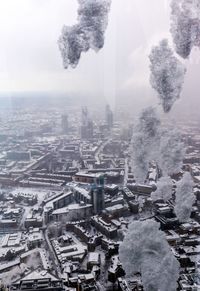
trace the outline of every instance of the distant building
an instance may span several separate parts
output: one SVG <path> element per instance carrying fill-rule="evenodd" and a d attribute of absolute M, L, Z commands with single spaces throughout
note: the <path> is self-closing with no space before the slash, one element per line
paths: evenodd
<path fill-rule="evenodd" d="M 134 214 L 138 214 L 140 206 L 139 203 L 139 201 L 135 201 L 137 200 L 133 201 L 129 201 L 128 206 L 129 204 L 130 211 Z"/>
<path fill-rule="evenodd" d="M 92 187 L 91 194 L 93 208 L 94 214 L 100 214 L 105 207 L 104 189 L 103 184 L 101 185 L 95 185 L 95 183 Z"/>
<path fill-rule="evenodd" d="M 123 187 L 122 192 L 125 200 L 129 201 L 134 200 L 135 200 L 135 196 L 132 191 L 128 188 L 127 187 Z"/>
<path fill-rule="evenodd" d="M 117 237 L 117 228 L 112 224 L 108 222 L 107 222 L 100 217 L 96 216 L 95 216 L 91 218 L 91 223 L 94 227 L 108 238 L 112 239 L 116 237 Z"/>
<path fill-rule="evenodd" d="M 155 190 L 153 185 L 133 184 L 134 185 L 129 184 L 131 185 L 128 184 L 127 186 L 131 191 L 133 195 L 137 195 L 150 196 L 153 191 Z"/>
<path fill-rule="evenodd" d="M 32 217 L 28 216 L 25 220 L 24 225 L 26 229 L 27 227 L 27 229 L 31 227 L 42 227 L 43 223 L 43 221 L 42 217 Z"/>
<path fill-rule="evenodd" d="M 21 291 L 19 290 L 28 291 L 55 291 L 62 291 L 67 290 L 63 287 L 63 283 L 62 280 L 61 280 L 55 276 L 49 273 L 45 270 L 39 272 L 37 271 L 30 273 L 20 280 L 10 286 L 10 291 L 16 290 Z"/>
<path fill-rule="evenodd" d="M 119 204 L 105 208 L 105 212 L 107 215 L 111 215 L 113 217 L 118 217 L 122 216 L 128 211 L 128 207 L 126 205 L 120 204 Z"/>
<path fill-rule="evenodd" d="M 82 202 L 86 203 L 87 204 L 91 204 L 91 197 L 89 188 L 88 190 L 81 187 L 75 186 L 74 188 L 73 186 L 73 191 L 75 200 L 79 203 Z"/>
<path fill-rule="evenodd" d="M 81 240 L 87 244 L 89 252 L 90 251 L 94 251 L 96 247 L 97 246 L 101 244 L 101 240 L 102 240 L 103 236 L 102 234 L 98 234 L 94 235 L 90 233 L 82 226 L 78 224 L 73 224 L 69 225 L 69 222 L 66 227 L 67 230 L 69 226 L 69 230 L 74 232 Z"/>
<path fill-rule="evenodd" d="M 43 234 L 41 230 L 38 228 L 36 228 L 30 227 L 29 230 L 27 244 L 30 249 L 36 248 L 41 246 L 41 245 L 44 240 Z"/>
<path fill-rule="evenodd" d="M 92 205 L 88 204 L 70 204 L 69 206 L 57 209 L 52 212 L 52 217 L 53 221 L 70 221 L 74 220 L 75 221 L 89 217 L 92 215 Z"/>
<path fill-rule="evenodd" d="M 55 196 L 54 196 L 50 199 L 46 201 L 45 200 L 44 215 L 44 221 L 45 223 L 49 223 L 52 217 L 52 215 L 51 217 L 53 211 L 61 208 L 62 210 L 65 206 L 66 208 L 73 200 L 73 193 L 70 191 L 66 191 L 68 192 L 63 192 L 59 193 Z"/>
<path fill-rule="evenodd" d="M 30 161 L 31 157 L 31 155 L 29 151 L 8 151 L 7 154 L 7 158 L 8 160 L 19 161 Z"/>
<path fill-rule="evenodd" d="M 52 201 L 53 207 L 54 210 L 64 207 L 68 206 L 73 200 L 73 193 L 70 191 L 67 192 L 62 195 L 57 197 Z"/>
<path fill-rule="evenodd" d="M 92 269 L 93 266 L 97 266 L 100 267 L 101 260 L 100 255 L 98 252 L 90 252 L 88 255 L 87 269 L 89 270 L 93 270 Z"/>
<path fill-rule="evenodd" d="M 81 138 L 84 139 L 89 139 L 93 138 L 93 121 L 90 119 L 89 118 L 87 107 L 83 107 L 82 110 L 81 128 Z"/>
<path fill-rule="evenodd" d="M 91 189 L 87 190 L 83 188 L 79 187 L 74 187 L 74 192 L 75 198 L 78 202 L 82 201 L 86 203 L 91 203 L 93 207 L 93 212 L 94 214 L 98 214 L 102 212 L 102 211 L 105 207 L 104 188 L 104 176 L 100 173 L 91 174 L 85 173 L 76 173 L 74 177 L 74 181 L 80 183 L 86 183 L 91 184 Z"/>
<path fill-rule="evenodd" d="M 80 158 L 80 154 L 79 147 L 76 145 L 66 145 L 65 147 L 64 145 L 64 149 L 63 147 L 59 152 L 62 158 L 69 159 L 78 159 Z"/>
<path fill-rule="evenodd" d="M 111 110 L 109 105 L 106 105 L 105 114 L 106 124 L 108 129 L 110 130 L 113 126 L 113 114 L 112 110 Z"/>
<path fill-rule="evenodd" d="M 114 283 L 115 281 L 116 283 L 117 278 L 124 276 L 125 274 L 124 270 L 123 270 L 121 262 L 119 261 L 119 257 L 117 256 L 113 256 L 111 260 L 111 265 L 109 269 L 108 270 L 108 279 L 109 281 Z"/>
<path fill-rule="evenodd" d="M 75 182 L 81 183 L 98 184 L 99 184 L 100 178 L 101 180 L 102 174 L 100 173 L 89 173 L 79 172 L 75 174 L 74 177 L 73 176 Z"/>
<path fill-rule="evenodd" d="M 120 278 L 118 278 L 118 290 L 121 291 L 143 291 L 143 288 L 141 280 L 136 278 L 131 280 L 129 280 L 129 282 L 124 279 Z"/>
<path fill-rule="evenodd" d="M 67 244 L 60 244 L 58 240 L 54 239 L 53 242 L 53 247 L 58 259 L 62 264 L 70 260 L 78 262 L 82 262 L 84 259 L 87 252 L 87 247 L 80 242 L 76 240 L 73 236 L 71 236 L 67 238 L 68 242 Z M 63 238 L 64 240 L 66 239 L 64 238 Z"/>
<path fill-rule="evenodd" d="M 62 115 L 61 120 L 61 125 L 62 133 L 66 134 L 67 132 L 68 134 L 69 126 L 68 119 L 68 115 L 66 114 L 64 115 Z"/>

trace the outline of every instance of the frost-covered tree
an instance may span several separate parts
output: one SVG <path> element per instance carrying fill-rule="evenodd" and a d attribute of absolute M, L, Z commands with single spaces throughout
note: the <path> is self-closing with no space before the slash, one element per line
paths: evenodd
<path fill-rule="evenodd" d="M 177 184 L 175 206 L 175 211 L 176 215 L 180 222 L 186 222 L 190 217 L 192 209 L 192 205 L 193 205 L 195 201 L 195 197 L 193 191 L 193 181 L 191 176 L 189 172 L 186 172 L 183 176 L 183 177 Z"/>
<path fill-rule="evenodd" d="M 104 45 L 104 37 L 105 31 L 107 27 L 108 21 L 108 16 L 110 9 L 111 4 L 111 0 L 78 0 L 79 5 L 78 14 L 78 23 L 72 26 L 64 26 L 60 37 L 58 42 L 62 57 L 63 61 L 64 68 L 68 69 L 68 66 L 75 68 L 79 62 L 82 52 L 87 52 L 90 48 L 98 52 Z"/>
<path fill-rule="evenodd" d="M 157 114 L 155 108 L 150 107 L 144 110 L 143 110 L 139 117 L 137 124 L 133 127 L 133 133 L 131 145 L 131 164 L 136 180 L 140 182 L 144 182 L 148 172 L 149 164 L 155 155 L 156 149 L 159 143 L 158 139 L 159 135 L 160 120 Z"/>
<path fill-rule="evenodd" d="M 181 136 L 176 129 L 163 129 L 162 124 L 158 115 L 156 111 L 153 107 L 148 107 L 141 113 L 136 124 L 133 129 L 133 134 L 130 148 L 131 152 L 131 164 L 134 176 L 137 182 L 144 182 L 148 172 L 149 168 L 149 163 L 154 160 L 162 171 L 163 175 L 166 176 L 174 174 L 180 171 L 181 169 L 185 151 L 184 150 L 184 145 L 181 140 Z"/>
<path fill-rule="evenodd" d="M 172 196 L 173 185 L 172 181 L 170 177 L 161 177 L 157 184 L 157 188 L 156 191 L 151 194 L 152 199 L 155 201 L 161 199 L 165 201 L 169 200 Z"/>
<path fill-rule="evenodd" d="M 184 58 L 188 58 L 194 45 L 200 47 L 200 4 L 199 0 L 172 0 L 171 5 L 171 32 L 173 39 L 176 51 L 180 56 Z"/>
<path fill-rule="evenodd" d="M 142 277 L 142 281 L 144 286 L 144 291 L 175 291 L 177 287 L 177 282 L 179 275 L 179 263 L 175 258 L 166 240 L 165 234 L 159 230 L 159 224 L 152 220 L 145 221 L 136 221 L 129 225 L 129 230 L 119 248 L 119 256 L 128 277 L 140 271 Z"/>
<path fill-rule="evenodd" d="M 160 134 L 161 136 L 159 148 L 159 153 L 157 156 L 157 162 L 159 166 L 162 171 L 163 175 L 170 175 L 178 173 L 181 169 L 183 164 L 184 153 L 185 155 L 184 143 L 182 142 L 181 137 L 179 133 L 176 129 L 171 128 L 167 128 L 169 129 L 163 130 L 162 129 Z"/>
<path fill-rule="evenodd" d="M 186 71 L 185 66 L 175 57 L 171 48 L 170 48 L 166 39 L 165 39 L 160 42 L 158 46 L 154 46 L 149 57 L 150 61 L 150 72 L 151 70 L 150 82 L 152 86 L 157 92 L 161 101 L 161 104 L 165 113 L 170 111 L 174 103 L 180 96 L 184 80 L 184 76 Z"/>

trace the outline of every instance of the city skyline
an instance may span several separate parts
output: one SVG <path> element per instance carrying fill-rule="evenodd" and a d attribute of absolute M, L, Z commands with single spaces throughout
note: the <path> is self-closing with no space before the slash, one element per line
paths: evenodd
<path fill-rule="evenodd" d="M 0 5 L 0 232 L 0 291 L 189 291 L 200 290 L 200 118 L 199 111 L 200 105 L 198 80 L 200 71 L 200 5 L 198 0 L 15 0 L 1 0 Z"/>

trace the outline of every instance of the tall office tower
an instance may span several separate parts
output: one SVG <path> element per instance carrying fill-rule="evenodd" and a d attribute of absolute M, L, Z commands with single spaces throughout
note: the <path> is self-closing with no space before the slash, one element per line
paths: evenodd
<path fill-rule="evenodd" d="M 61 120 L 61 124 L 62 132 L 64 133 L 68 133 L 69 127 L 68 120 L 68 116 L 69 115 L 65 114 L 63 116 L 62 114 Z"/>
<path fill-rule="evenodd" d="M 87 134 L 88 139 L 94 138 L 93 137 L 93 122 L 94 121 L 90 120 L 88 121 Z"/>
<path fill-rule="evenodd" d="M 82 123 L 82 126 L 86 126 L 88 122 L 88 111 L 87 107 L 83 107 L 82 110 L 82 121 L 81 119 Z"/>
<path fill-rule="evenodd" d="M 113 114 L 112 110 L 111 110 L 109 105 L 108 104 L 106 105 L 105 114 L 106 124 L 109 130 L 113 127 Z"/>
<path fill-rule="evenodd" d="M 104 178 L 102 175 L 101 177 L 96 179 L 96 183 L 92 185 L 91 196 L 92 200 L 93 210 L 94 214 L 100 214 L 103 210 L 105 207 L 104 187 Z"/>
<path fill-rule="evenodd" d="M 82 109 L 81 128 L 81 138 L 84 139 L 89 139 L 93 138 L 93 122 L 90 118 L 89 120 L 88 110 L 87 107 L 83 107 Z"/>

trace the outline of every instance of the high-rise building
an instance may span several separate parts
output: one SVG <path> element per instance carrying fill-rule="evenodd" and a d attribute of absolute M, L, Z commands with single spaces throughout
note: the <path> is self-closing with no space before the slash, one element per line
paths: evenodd
<path fill-rule="evenodd" d="M 61 124 L 62 132 L 66 134 L 67 132 L 68 134 L 69 127 L 68 120 L 68 116 L 69 115 L 66 114 L 62 115 L 61 120 Z"/>
<path fill-rule="evenodd" d="M 86 126 L 88 122 L 88 111 L 87 107 L 83 107 L 82 110 L 82 117 L 81 115 L 82 126 Z"/>
<path fill-rule="evenodd" d="M 83 107 L 82 110 L 81 127 L 81 138 L 84 139 L 89 139 L 93 138 L 93 121 L 89 118 L 88 111 L 87 107 Z"/>
<path fill-rule="evenodd" d="M 92 185 L 91 194 L 93 209 L 94 214 L 100 214 L 103 210 L 105 207 L 104 189 L 104 178 L 102 175 L 101 177 L 96 179 L 96 182 Z"/>
<path fill-rule="evenodd" d="M 105 114 L 106 124 L 109 130 L 113 127 L 113 114 L 112 110 L 111 110 L 109 105 L 108 104 L 106 105 Z"/>

